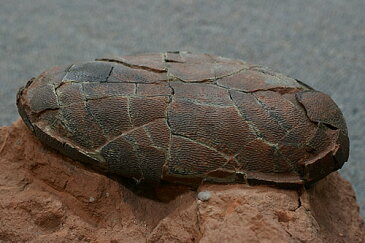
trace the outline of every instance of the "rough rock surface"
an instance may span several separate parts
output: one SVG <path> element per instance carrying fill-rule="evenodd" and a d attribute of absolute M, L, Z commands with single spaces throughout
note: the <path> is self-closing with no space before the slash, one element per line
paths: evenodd
<path fill-rule="evenodd" d="M 310 189 L 298 191 L 280 189 L 264 186 L 253 187 L 245 185 L 201 185 L 197 192 L 211 192 L 201 193 L 198 200 L 198 193 L 185 188 L 166 185 L 159 188 L 139 189 L 123 181 L 118 182 L 103 175 L 96 173 L 44 146 L 34 137 L 20 120 L 11 126 L 0 128 L 0 242 L 59 242 L 63 241 L 98 242 L 161 242 L 349 242 L 363 242 L 365 238 L 365 230 L 351 185 L 335 172 L 317 183 Z"/>

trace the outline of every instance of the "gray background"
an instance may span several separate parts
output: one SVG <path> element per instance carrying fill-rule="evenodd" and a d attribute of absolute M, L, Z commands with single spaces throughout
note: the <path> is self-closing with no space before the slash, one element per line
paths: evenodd
<path fill-rule="evenodd" d="M 315 88 L 330 94 L 343 111 L 348 123 L 351 142 L 351 153 L 350 160 L 340 172 L 352 182 L 362 209 L 362 215 L 365 216 L 365 111 L 364 107 L 365 101 L 365 0 L 290 0 L 271 1 L 257 0 L 247 1 L 229 0 L 221 1 L 165 0 L 151 1 L 131 0 L 127 1 L 99 0 L 60 1 L 56 0 L 0 0 L 0 125 L 8 125 L 18 118 L 15 103 L 15 95 L 18 88 L 31 78 L 50 66 L 73 63 L 78 60 L 87 60 L 109 55 L 122 55 L 150 51 L 181 50 L 204 52 L 228 57 L 244 59 L 249 62 L 264 65 L 305 82 Z"/>

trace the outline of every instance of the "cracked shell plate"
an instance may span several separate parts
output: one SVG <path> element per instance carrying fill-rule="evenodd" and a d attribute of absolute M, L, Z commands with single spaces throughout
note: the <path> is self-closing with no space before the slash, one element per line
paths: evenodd
<path fill-rule="evenodd" d="M 49 69 L 30 81 L 18 92 L 17 103 L 19 112 L 25 123 L 41 141 L 68 156 L 104 171 L 135 179 L 139 181 L 156 182 L 165 181 L 190 185 L 198 185 L 203 181 L 219 183 L 241 183 L 258 184 L 262 183 L 288 186 L 311 183 L 340 168 L 348 158 L 349 146 L 346 124 L 340 110 L 330 97 L 296 80 L 262 67 L 235 60 L 204 54 L 194 54 L 186 52 L 168 52 L 98 59 L 94 61 Z"/>

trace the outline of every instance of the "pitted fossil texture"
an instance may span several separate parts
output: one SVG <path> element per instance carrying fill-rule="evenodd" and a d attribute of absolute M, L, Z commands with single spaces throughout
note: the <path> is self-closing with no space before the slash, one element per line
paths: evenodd
<path fill-rule="evenodd" d="M 19 91 L 17 104 L 19 112 L 27 124 L 41 140 L 65 154 L 106 171 L 141 180 L 156 182 L 162 180 L 193 185 L 206 181 L 222 183 L 268 183 L 282 185 L 310 183 L 341 167 L 348 157 L 348 141 L 346 124 L 341 112 L 330 97 L 307 86 L 301 82 L 265 68 L 240 61 L 204 54 L 194 54 L 186 52 L 167 52 L 146 54 L 134 56 L 102 58 L 92 62 L 80 63 L 48 70 L 29 82 L 25 88 Z"/>

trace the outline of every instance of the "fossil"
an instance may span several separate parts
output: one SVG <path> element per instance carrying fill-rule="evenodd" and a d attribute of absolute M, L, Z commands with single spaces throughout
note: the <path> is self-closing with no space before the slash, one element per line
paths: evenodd
<path fill-rule="evenodd" d="M 98 170 L 153 183 L 164 181 L 189 185 L 198 185 L 203 181 L 218 183 L 270 184 L 288 186 L 312 183 L 340 168 L 348 158 L 349 144 L 346 124 L 340 109 L 329 96 L 310 87 L 301 82 L 263 67 L 236 60 L 205 54 L 196 54 L 187 52 L 146 53 L 133 56 L 102 58 L 89 62 L 51 68 L 30 81 L 18 92 L 17 99 L 18 110 L 25 123 L 43 143 L 74 159 L 90 165 Z"/>

